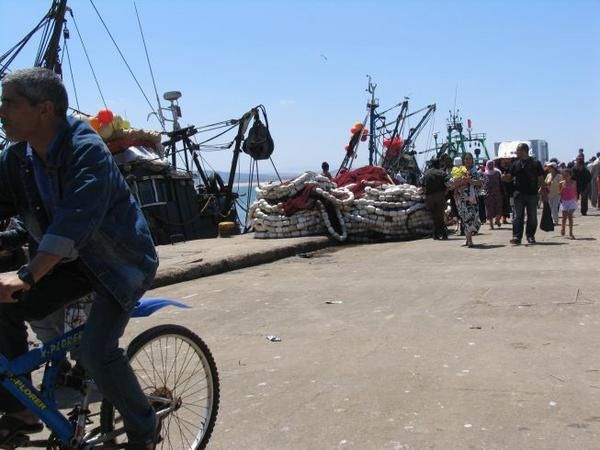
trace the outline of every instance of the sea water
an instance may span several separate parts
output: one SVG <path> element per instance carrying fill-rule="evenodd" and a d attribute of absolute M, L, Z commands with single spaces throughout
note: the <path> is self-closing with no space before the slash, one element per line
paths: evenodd
<path fill-rule="evenodd" d="M 249 178 L 247 174 L 243 173 L 237 175 L 233 184 L 233 192 L 237 193 L 238 197 L 236 201 L 236 209 L 240 223 L 244 228 L 246 221 L 246 212 L 256 199 L 256 188 L 259 182 L 262 184 L 273 181 L 279 180 L 277 174 L 267 173 L 261 174 L 259 180 L 255 180 L 250 184 L 248 181 Z M 291 180 L 299 175 L 295 173 L 280 173 L 281 179 L 284 180 Z M 227 183 L 227 174 L 223 172 L 219 172 L 222 179 Z M 195 175 L 199 181 L 199 176 Z"/>
<path fill-rule="evenodd" d="M 236 208 L 239 220 L 243 228 L 246 222 L 246 212 L 248 208 L 253 204 L 256 199 L 256 186 L 251 186 L 250 188 L 246 185 L 244 186 L 240 185 L 238 186 L 234 186 L 233 191 L 237 193 L 238 197 L 236 201 Z"/>

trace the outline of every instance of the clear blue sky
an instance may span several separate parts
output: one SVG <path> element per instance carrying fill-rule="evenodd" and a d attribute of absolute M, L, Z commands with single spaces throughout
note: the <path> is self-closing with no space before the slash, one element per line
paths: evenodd
<path fill-rule="evenodd" d="M 382 107 L 394 104 L 409 95 L 412 110 L 436 102 L 438 109 L 433 126 L 426 127 L 417 144 L 420 150 L 431 144 L 430 131 L 444 132 L 448 110 L 454 107 L 455 91 L 462 116 L 473 120 L 474 131 L 487 133 L 490 151 L 495 141 L 523 139 L 546 139 L 552 156 L 570 160 L 581 146 L 588 156 L 600 151 L 600 0 L 362 1 L 247 1 L 137 0 L 160 93 L 176 89 L 182 91 L 183 124 L 201 125 L 238 116 L 260 102 L 266 106 L 276 147 L 273 158 L 279 169 L 289 173 L 319 168 L 322 160 L 328 160 L 334 169 L 342 160 L 351 125 L 365 116 L 367 73 L 374 78 Z M 146 121 L 148 108 L 87 0 L 72 1 L 73 10 L 110 108 L 128 117 L 133 126 L 157 125 Z M 97 6 L 148 94 L 154 99 L 132 0 L 95 0 Z M 51 1 L 1 0 L 0 51 L 5 51 L 26 33 L 48 9 Z M 90 73 L 72 22 L 70 46 L 81 108 L 95 113 L 102 105 Z M 216 169 L 227 169 L 230 153 L 206 155 Z M 16 65 L 31 66 L 38 41 Z M 366 162 L 366 147 L 360 147 L 360 162 Z"/>

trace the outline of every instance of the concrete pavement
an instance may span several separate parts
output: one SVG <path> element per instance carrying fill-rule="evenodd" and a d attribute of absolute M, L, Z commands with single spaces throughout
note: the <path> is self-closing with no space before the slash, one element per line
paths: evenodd
<path fill-rule="evenodd" d="M 600 448 L 600 280 L 598 276 L 600 217 L 595 210 L 588 217 L 575 217 L 575 242 L 554 233 L 538 232 L 538 245 L 510 246 L 510 227 L 492 231 L 483 228 L 472 249 L 461 247 L 462 239 L 454 236 L 448 241 L 421 241 L 333 247 L 314 253 L 312 258 L 292 258 L 155 289 L 147 295 L 177 298 L 193 306 L 191 310 L 166 309 L 147 319 L 133 320 L 126 333 L 128 338 L 155 324 L 174 322 L 189 327 L 204 338 L 212 350 L 221 374 L 222 401 L 218 421 L 209 448 L 220 449 L 595 449 Z M 282 342 L 268 342 L 266 335 L 279 335 Z"/>

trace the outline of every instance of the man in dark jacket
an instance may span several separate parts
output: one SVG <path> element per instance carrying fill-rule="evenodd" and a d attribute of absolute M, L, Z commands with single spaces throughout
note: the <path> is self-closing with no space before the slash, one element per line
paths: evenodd
<path fill-rule="evenodd" d="M 588 207 L 588 199 L 591 187 L 592 175 L 585 166 L 583 152 L 580 152 L 576 159 L 575 165 L 572 170 L 572 175 L 577 187 L 577 194 L 580 199 L 580 203 L 581 213 L 583 216 L 587 215 Z"/>
<path fill-rule="evenodd" d="M 541 163 L 529 156 L 529 146 L 525 143 L 520 143 L 517 147 L 517 160 L 512 163 L 509 173 L 502 176 L 502 181 L 513 183 L 514 214 L 513 223 L 513 237 L 510 242 L 514 245 L 521 244 L 523 233 L 525 211 L 527 211 L 526 237 L 529 244 L 535 244 L 535 235 L 537 227 L 537 214 L 538 192 L 545 192 L 541 189 L 544 185 L 544 172 Z"/>
<path fill-rule="evenodd" d="M 104 396 L 116 406 L 124 420 L 130 449 L 154 449 L 158 425 L 154 411 L 143 392 L 118 342 L 124 331 L 135 303 L 150 286 L 158 265 L 158 258 L 145 220 L 118 168 L 100 137 L 85 122 L 66 117 L 68 104 L 67 93 L 59 77 L 48 69 L 35 68 L 16 71 L 2 79 L 2 103 L 0 107 L 0 119 L 7 137 L 14 144 L 0 154 L 0 218 L 20 216 L 29 235 L 37 242 L 38 250 L 34 258 L 17 272 L 0 275 L 0 352 L 8 358 L 14 358 L 28 351 L 25 321 L 40 319 L 62 306 L 90 292 L 95 292 L 95 300 L 81 343 L 81 362 Z M 41 425 L 36 417 L 5 390 L 0 389 L 0 408 L 5 414 L 0 420 L 0 439 L 15 432 L 28 433 L 39 431 Z M 12 296 L 19 291 L 24 292 L 23 299 L 17 303 Z"/>
<path fill-rule="evenodd" d="M 433 220 L 433 240 L 443 239 L 446 240 L 448 236 L 444 218 L 444 213 L 446 206 L 446 198 L 448 177 L 445 171 L 441 169 L 441 164 L 439 159 L 432 159 L 431 164 L 431 168 L 426 171 L 423 178 L 423 183 L 425 194 L 425 202 L 428 209 L 432 212 Z"/>

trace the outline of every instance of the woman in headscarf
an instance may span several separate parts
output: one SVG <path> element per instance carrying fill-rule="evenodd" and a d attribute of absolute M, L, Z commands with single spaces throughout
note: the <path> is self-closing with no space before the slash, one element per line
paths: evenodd
<path fill-rule="evenodd" d="M 454 190 L 457 200 L 458 212 L 463 224 L 466 240 L 464 246 L 473 247 L 472 235 L 479 231 L 480 225 L 477 194 L 482 184 L 479 172 L 474 165 L 474 159 L 472 153 L 466 153 L 463 158 L 464 166 L 466 170 L 466 176 L 458 178 L 453 177 L 451 180 L 451 185 Z"/>
<path fill-rule="evenodd" d="M 491 160 L 486 163 L 486 168 L 484 172 L 483 186 L 486 193 L 485 200 L 485 204 L 486 218 L 489 222 L 490 229 L 494 229 L 494 222 L 499 227 L 501 226 L 502 212 L 503 207 L 502 202 L 502 197 L 501 174 L 500 170 L 496 168 L 493 160 Z"/>

